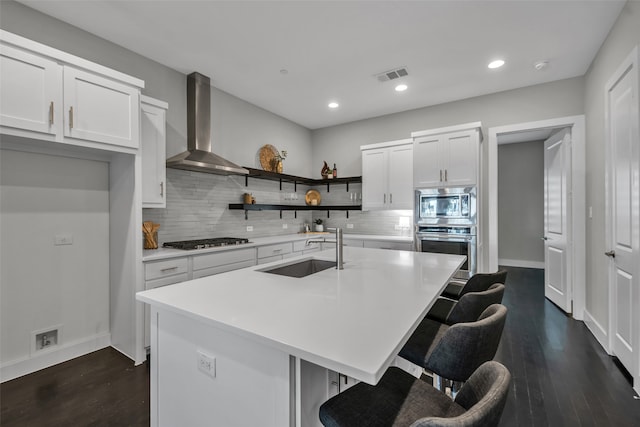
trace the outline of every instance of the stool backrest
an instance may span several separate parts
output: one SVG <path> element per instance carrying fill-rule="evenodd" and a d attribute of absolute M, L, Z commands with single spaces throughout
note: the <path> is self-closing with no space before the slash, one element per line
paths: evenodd
<path fill-rule="evenodd" d="M 410 427 L 489 427 L 498 425 L 507 399 L 511 378 L 509 371 L 500 363 L 493 361 L 483 363 L 462 387 L 456 396 L 455 402 L 468 410 L 463 414 L 452 418 L 423 418 L 413 423 Z"/>
<path fill-rule="evenodd" d="M 500 304 L 494 304 L 484 310 L 476 322 L 458 323 L 449 327 L 427 356 L 426 368 L 445 378 L 456 381 L 466 381 L 477 368 L 483 363 L 493 359 L 500 341 L 506 318 L 507 308 Z"/>
<path fill-rule="evenodd" d="M 460 296 L 470 292 L 481 292 L 486 290 L 493 284 L 497 283 L 506 284 L 507 270 L 500 270 L 494 273 L 478 273 L 473 275 L 467 282 L 464 286 L 460 293 Z"/>
<path fill-rule="evenodd" d="M 503 298 L 505 287 L 503 284 L 497 283 L 491 285 L 486 291 L 478 292 L 470 292 L 463 295 L 455 305 L 447 317 L 446 323 L 450 325 L 465 322 L 472 322 L 478 319 L 484 310 L 493 304 L 500 304 Z"/>

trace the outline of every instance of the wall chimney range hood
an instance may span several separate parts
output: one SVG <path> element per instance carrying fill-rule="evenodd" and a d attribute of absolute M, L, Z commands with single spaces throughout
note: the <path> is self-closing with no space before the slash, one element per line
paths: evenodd
<path fill-rule="evenodd" d="M 170 168 L 224 175 L 247 175 L 249 171 L 213 153 L 211 149 L 211 120 L 210 97 L 210 78 L 199 73 L 195 72 L 187 76 L 187 151 L 167 159 L 166 166 Z"/>

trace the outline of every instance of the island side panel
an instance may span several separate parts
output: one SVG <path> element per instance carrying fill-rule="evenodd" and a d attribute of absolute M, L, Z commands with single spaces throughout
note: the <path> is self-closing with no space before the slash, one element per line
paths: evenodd
<path fill-rule="evenodd" d="M 230 427 L 252 425 L 279 427 L 290 425 L 290 355 L 181 315 L 161 309 L 152 308 L 151 399 L 152 426 L 165 427 L 182 425 L 193 427 L 226 426 Z M 213 359 L 215 373 L 210 375 L 199 369 L 200 359 L 199 353 Z"/>

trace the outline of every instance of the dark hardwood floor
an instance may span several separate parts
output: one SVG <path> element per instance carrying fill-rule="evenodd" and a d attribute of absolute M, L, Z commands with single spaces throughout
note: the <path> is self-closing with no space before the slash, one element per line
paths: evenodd
<path fill-rule="evenodd" d="M 559 309 L 544 298 L 543 270 L 508 268 L 509 272 L 504 301 L 509 310 L 502 340 L 496 358 L 508 367 L 513 377 L 509 398 L 500 425 L 505 427 L 544 426 L 562 427 L 573 426 L 640 426 L 640 400 L 635 400 L 631 385 L 613 361 L 604 351 L 583 324 L 564 315 Z M 1 412 L 0 425 L 4 427 L 89 426 L 149 426 L 149 375 L 146 364 L 134 368 L 129 359 L 112 349 L 105 349 L 0 385 Z"/>
<path fill-rule="evenodd" d="M 640 400 L 635 400 L 631 384 L 616 365 L 612 358 L 608 356 L 583 323 L 566 316 L 560 309 L 544 298 L 544 270 L 507 267 L 508 275 L 503 303 L 509 310 L 503 336 L 495 359 L 504 364 L 512 373 L 512 385 L 500 426 L 599 426 L 640 426 Z"/>
<path fill-rule="evenodd" d="M 131 360 L 112 348 L 107 348 L 1 384 L 0 389 L 1 412 L 0 423 L 1 427 L 23 427 L 128 426 L 148 426 L 150 409 L 149 402 L 149 374 L 146 363 L 134 368 Z"/>

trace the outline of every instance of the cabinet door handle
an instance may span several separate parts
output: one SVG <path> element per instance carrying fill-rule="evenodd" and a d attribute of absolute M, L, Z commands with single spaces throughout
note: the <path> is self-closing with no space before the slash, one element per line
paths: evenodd
<path fill-rule="evenodd" d="M 49 113 L 49 123 L 51 127 L 54 123 L 54 104 L 53 100 L 50 104 Z"/>
<path fill-rule="evenodd" d="M 445 169 L 444 172 L 444 180 L 445 182 L 448 181 L 447 175 L 447 171 L 449 170 Z"/>
<path fill-rule="evenodd" d="M 160 184 L 160 196 L 163 197 L 164 195 L 164 184 L 162 181 Z"/>
<path fill-rule="evenodd" d="M 383 204 L 386 204 L 386 193 L 384 193 L 383 196 Z"/>
<path fill-rule="evenodd" d="M 69 110 L 69 128 L 72 129 L 73 127 L 73 107 L 71 106 Z"/>
<path fill-rule="evenodd" d="M 442 168 L 440 171 L 440 180 L 441 182 L 443 181 L 443 177 Z"/>
<path fill-rule="evenodd" d="M 392 193 L 389 194 L 389 200 L 390 198 L 389 203 L 392 204 Z"/>

